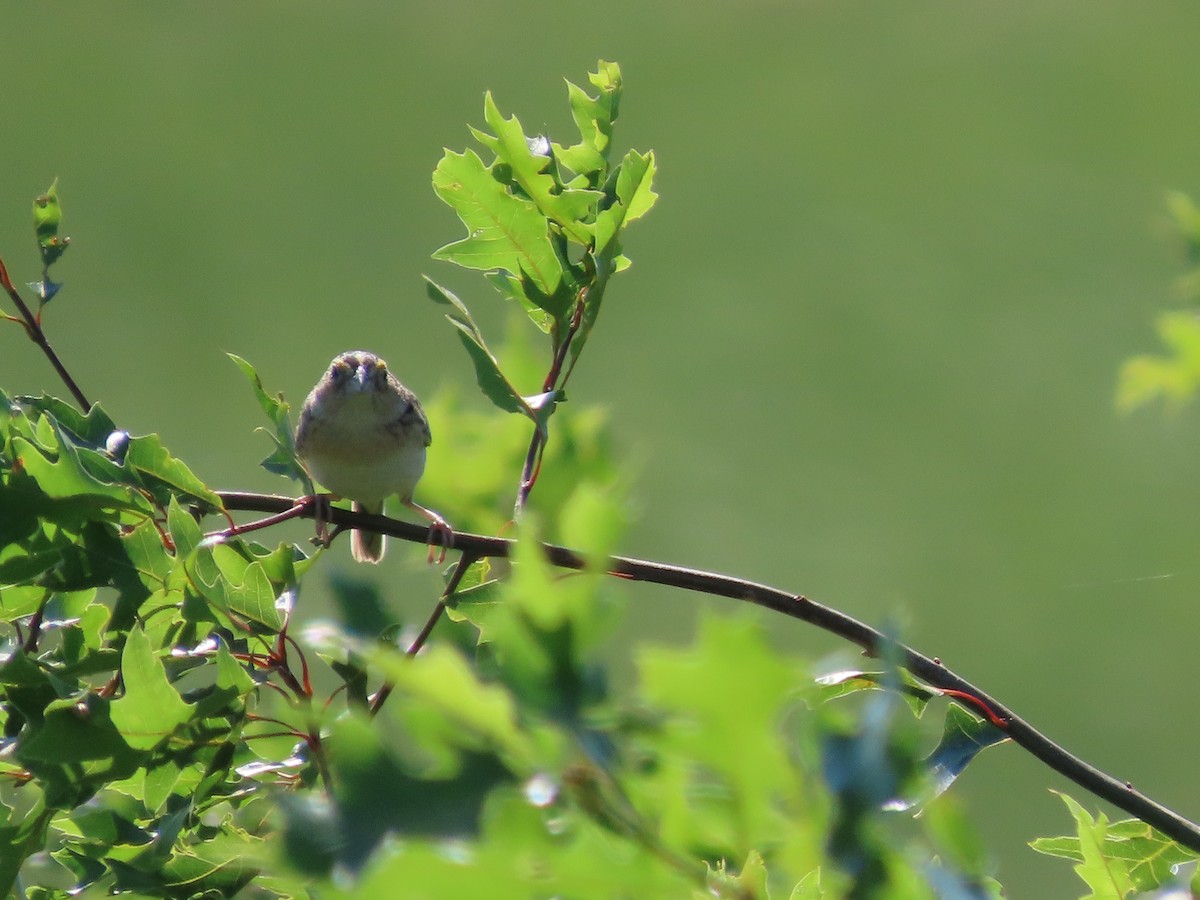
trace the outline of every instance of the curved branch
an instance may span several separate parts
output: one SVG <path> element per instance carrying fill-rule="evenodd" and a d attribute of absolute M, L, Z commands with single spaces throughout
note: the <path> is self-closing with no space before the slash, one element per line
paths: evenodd
<path fill-rule="evenodd" d="M 735 577 L 617 555 L 608 560 L 608 572 L 630 580 L 658 584 L 747 602 L 806 622 L 857 645 L 869 656 L 877 656 L 886 645 L 896 648 L 901 665 L 930 685 L 946 692 L 949 698 L 975 712 L 986 708 L 991 719 L 1015 743 L 1076 784 L 1144 822 L 1194 852 L 1200 852 L 1200 826 L 1138 792 L 1131 783 L 1119 781 L 1066 751 L 1008 708 L 931 657 L 895 642 L 873 627 L 800 595 Z M 428 527 L 380 516 L 333 508 L 329 511 L 332 522 L 342 526 L 365 526 L 390 536 L 420 544 L 429 542 Z M 217 491 L 227 509 L 276 513 L 295 506 L 296 500 L 283 496 Z M 453 534 L 453 547 L 472 557 L 509 557 L 515 542 L 507 539 L 457 532 Z M 568 548 L 548 544 L 543 546 L 548 560 L 558 567 L 580 570 L 590 567 L 584 556 Z M 300 515 L 312 518 L 311 508 Z"/>

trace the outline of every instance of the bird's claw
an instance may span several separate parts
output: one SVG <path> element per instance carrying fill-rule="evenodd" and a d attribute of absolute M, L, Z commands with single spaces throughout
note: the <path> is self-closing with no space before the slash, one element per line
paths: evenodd
<path fill-rule="evenodd" d="M 309 498 L 314 507 L 314 520 L 316 528 L 314 542 L 317 546 L 326 549 L 331 545 L 332 537 L 329 532 L 330 516 L 330 496 L 325 494 L 318 494 Z"/>
<path fill-rule="evenodd" d="M 435 543 L 439 551 L 436 561 L 440 566 L 445 560 L 448 550 L 454 547 L 454 531 L 447 521 L 433 513 L 436 518 L 431 518 L 428 536 L 429 551 L 427 561 L 432 565 L 435 561 L 434 557 Z"/>

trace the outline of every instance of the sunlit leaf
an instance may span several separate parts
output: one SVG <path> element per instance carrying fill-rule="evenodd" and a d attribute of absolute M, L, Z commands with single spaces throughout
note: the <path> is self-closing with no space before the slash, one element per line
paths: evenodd
<path fill-rule="evenodd" d="M 624 226 L 644 215 L 659 198 L 652 188 L 656 165 L 653 151 L 644 155 L 630 150 L 620 165 L 616 187 L 617 202 L 598 215 L 595 227 L 595 255 L 608 255 L 619 247 L 619 236 Z"/>
<path fill-rule="evenodd" d="M 526 272 L 544 294 L 553 294 L 562 280 L 561 266 L 550 242 L 545 219 L 532 201 L 513 196 L 491 174 L 472 150 L 459 154 L 447 151 L 435 170 L 433 180 L 434 188 L 439 197 L 454 209 L 469 232 L 468 237 L 440 248 L 434 254 L 434 258 L 448 260 L 468 268 L 483 270 L 504 269 L 517 277 Z"/>
<path fill-rule="evenodd" d="M 33 214 L 37 240 L 44 267 L 48 267 L 60 258 L 70 243 L 70 238 L 59 236 L 62 217 L 62 211 L 57 192 L 57 178 L 45 193 L 38 196 L 33 203 Z M 49 296 L 42 294 L 43 300 L 49 300 L 53 292 Z"/>
<path fill-rule="evenodd" d="M 477 138 L 496 153 L 497 157 L 511 168 L 511 177 L 535 204 L 542 214 L 558 223 L 569 236 L 579 244 L 589 244 L 591 239 L 590 230 L 584 223 L 602 194 L 598 191 L 564 189 L 545 171 L 550 161 L 548 157 L 531 153 L 530 143 L 516 117 L 504 118 L 496 105 L 491 92 L 485 94 L 485 119 L 494 133 L 494 137 L 481 132 L 474 132 Z"/>
<path fill-rule="evenodd" d="M 1128 862 L 1119 856 L 1108 854 L 1110 825 L 1106 816 L 1101 814 L 1094 818 L 1076 801 L 1066 794 L 1056 792 L 1063 800 L 1075 821 L 1077 828 L 1076 836 L 1071 838 L 1039 839 L 1029 844 L 1033 849 L 1049 855 L 1060 856 L 1078 861 L 1074 870 L 1098 898 L 1124 898 L 1136 888 Z"/>
<path fill-rule="evenodd" d="M 1089 872 L 1102 871 L 1110 861 L 1118 872 L 1126 873 L 1138 892 L 1152 891 L 1172 882 L 1179 867 L 1197 860 L 1200 855 L 1167 838 L 1140 820 L 1130 819 L 1109 823 L 1103 815 L 1094 820 L 1077 802 L 1064 794 L 1060 794 L 1076 821 L 1078 829 L 1076 836 L 1041 838 L 1030 842 L 1030 846 L 1039 852 L 1072 860 L 1088 868 Z M 1094 852 L 1097 834 L 1101 841 L 1098 852 Z"/>

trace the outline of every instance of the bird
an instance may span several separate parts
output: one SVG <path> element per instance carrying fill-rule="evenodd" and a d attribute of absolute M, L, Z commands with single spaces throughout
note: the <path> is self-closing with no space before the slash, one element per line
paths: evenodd
<path fill-rule="evenodd" d="M 385 360 L 368 351 L 356 350 L 337 355 L 305 400 L 299 418 L 295 438 L 296 452 L 312 477 L 335 495 L 352 500 L 355 511 L 382 514 L 385 499 L 394 494 L 408 507 L 430 521 L 430 561 L 433 557 L 434 532 L 441 532 L 442 559 L 453 532 L 443 517 L 413 501 L 413 492 L 424 471 L 427 449 L 432 439 L 429 423 L 416 395 L 392 374 Z M 379 563 L 387 549 L 384 535 L 356 528 L 351 535 L 351 554 L 357 562 Z"/>

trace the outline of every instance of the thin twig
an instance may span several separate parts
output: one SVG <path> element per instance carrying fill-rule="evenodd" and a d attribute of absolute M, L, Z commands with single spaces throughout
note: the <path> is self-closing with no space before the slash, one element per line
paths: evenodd
<path fill-rule="evenodd" d="M 547 393 L 564 387 L 569 374 L 559 382 L 562 369 L 572 342 L 580 327 L 588 293 L 587 287 L 580 290 L 566 333 L 558 347 L 549 370 L 543 382 L 542 391 Z M 514 509 L 514 518 L 519 519 L 527 503 L 529 495 L 537 479 L 541 457 L 545 447 L 545 437 L 541 425 L 535 427 L 523 466 Z"/>
<path fill-rule="evenodd" d="M 479 558 L 465 552 L 459 559 L 444 590 L 422 629 L 406 651 L 406 655 L 410 657 L 415 656 L 427 642 L 434 628 L 443 615 L 467 570 Z M 369 711 L 371 716 L 376 715 L 388 698 L 394 687 L 392 683 L 385 683 L 370 700 Z"/>
<path fill-rule="evenodd" d="M 0 284 L 9 295 L 24 320 L 22 324 L 29 338 L 38 345 L 49 360 L 83 412 L 87 413 L 91 409 L 91 404 L 61 361 L 46 337 L 39 320 L 40 316 L 34 315 L 16 290 L 1 259 L 0 260 Z"/>
<path fill-rule="evenodd" d="M 1131 783 L 1115 779 L 1065 750 L 1001 703 L 933 658 L 892 640 L 870 626 L 836 610 L 790 592 L 730 576 L 617 555 L 606 561 L 607 572 L 630 580 L 658 584 L 751 603 L 816 626 L 859 646 L 868 656 L 876 656 L 886 648 L 899 654 L 901 664 L 928 684 L 943 691 L 956 702 L 974 711 L 990 710 L 990 717 L 1015 743 L 1071 781 L 1153 827 L 1194 852 L 1200 852 L 1200 826 L 1138 792 Z M 502 538 L 455 532 L 454 547 L 475 558 L 510 558 L 515 542 Z M 228 510 L 279 512 L 296 504 L 290 497 L 235 492 L 217 492 Z M 382 517 L 373 516 L 372 527 L 389 536 L 424 545 L 428 531 L 421 526 L 393 519 L 381 525 Z M 566 547 L 542 545 L 547 559 L 556 566 L 577 570 L 592 569 L 583 555 Z M 349 526 L 363 522 L 354 511 L 337 509 L 330 512 L 335 523 Z"/>

